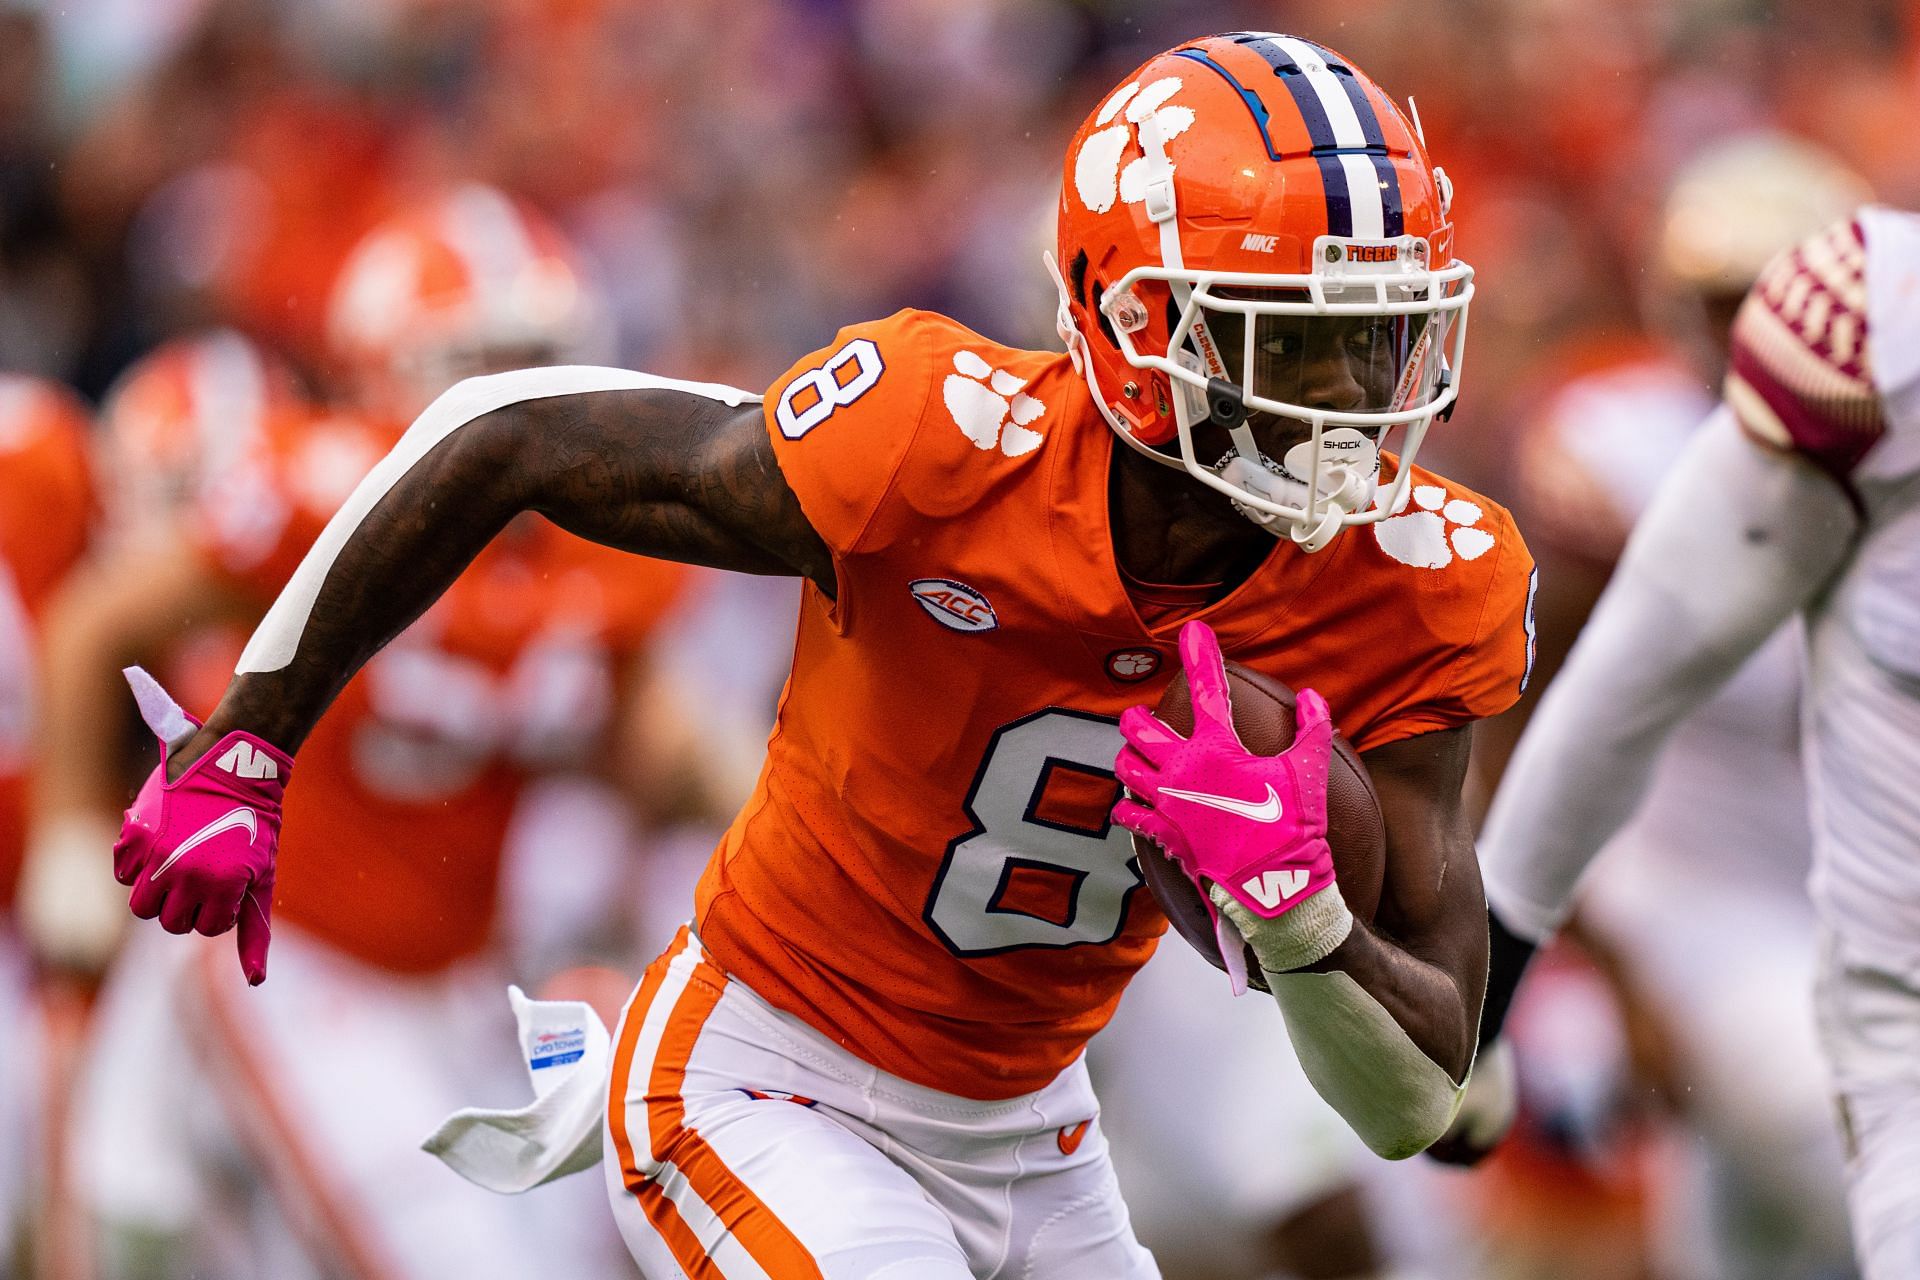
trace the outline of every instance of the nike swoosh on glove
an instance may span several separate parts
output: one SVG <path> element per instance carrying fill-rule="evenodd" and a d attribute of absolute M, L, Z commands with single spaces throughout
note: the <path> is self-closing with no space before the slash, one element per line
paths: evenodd
<path fill-rule="evenodd" d="M 250 986 L 264 982 L 271 931 L 270 917 L 283 798 L 293 761 L 276 747 L 245 731 L 230 732 L 188 767 L 176 781 L 167 782 L 169 755 L 199 727 L 145 671 L 135 666 L 124 671 L 146 724 L 160 740 L 162 758 L 128 810 L 114 852 L 114 874 L 121 884 L 131 886 L 130 907 L 136 918 L 157 919 L 166 931 L 216 936 L 236 927 L 240 964 Z"/>
<path fill-rule="evenodd" d="M 1265 963 L 1268 952 L 1291 948 L 1264 947 L 1262 922 L 1277 920 L 1334 887 L 1335 871 L 1327 834 L 1327 781 L 1332 745 L 1332 724 L 1325 699 L 1308 688 L 1297 692 L 1295 739 L 1286 751 L 1271 757 L 1250 753 L 1234 730 L 1225 663 L 1216 636 L 1206 624 L 1194 620 L 1181 629 L 1178 648 L 1189 682 L 1193 711 L 1192 735 L 1183 738 L 1144 706 L 1129 707 L 1119 722 L 1125 742 L 1116 759 L 1115 773 L 1130 794 L 1112 810 L 1116 823 L 1159 844 L 1205 897 L 1236 994 L 1245 988 L 1241 929 L 1221 911 L 1253 926 L 1249 940 L 1266 968 L 1276 970 L 1298 966 Z"/>

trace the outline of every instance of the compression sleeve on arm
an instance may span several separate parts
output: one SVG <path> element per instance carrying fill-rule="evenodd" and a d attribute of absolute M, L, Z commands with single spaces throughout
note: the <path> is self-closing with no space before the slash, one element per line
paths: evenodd
<path fill-rule="evenodd" d="M 1281 1008 L 1296 1055 L 1314 1088 L 1378 1156 L 1400 1160 L 1424 1150 L 1445 1132 L 1458 1107 L 1462 1087 L 1420 1049 L 1385 1007 L 1346 972 L 1314 973 L 1295 968 L 1324 958 L 1348 936 L 1354 922 L 1335 885 L 1275 920 L 1263 920 L 1217 886 L 1212 890 L 1213 900 L 1236 931 L 1254 946 L 1268 988 Z M 1316 909 L 1315 900 L 1336 910 Z"/>
<path fill-rule="evenodd" d="M 325 527 L 252 636 L 236 667 L 236 674 L 267 673 L 284 669 L 295 655 L 314 604 L 338 555 L 356 530 L 383 497 L 437 445 L 474 420 L 519 402 L 592 392 L 659 389 L 679 391 L 736 406 L 761 399 L 753 393 L 718 384 L 690 382 L 626 370 L 584 366 L 555 366 L 514 371 L 466 379 L 444 392 L 419 416 L 393 450 L 368 473 Z"/>
<path fill-rule="evenodd" d="M 1677 723 L 1714 693 L 1768 637 L 1826 584 L 1851 551 L 1858 522 L 1841 487 L 1806 461 L 1765 447 L 1744 435 L 1724 406 L 1699 427 L 1634 531 L 1619 565 L 1557 679 L 1541 701 L 1502 781 L 1479 846 L 1489 906 L 1514 933 L 1537 944 L 1562 924 L 1581 872 L 1639 805 L 1662 746 Z"/>
<path fill-rule="evenodd" d="M 1297 1058 L 1315 1089 L 1375 1154 L 1394 1161 L 1418 1154 L 1444 1134 L 1456 1113 L 1463 1088 L 1418 1048 L 1385 1007 L 1347 973 L 1296 971 L 1263 975 L 1284 1017 Z"/>

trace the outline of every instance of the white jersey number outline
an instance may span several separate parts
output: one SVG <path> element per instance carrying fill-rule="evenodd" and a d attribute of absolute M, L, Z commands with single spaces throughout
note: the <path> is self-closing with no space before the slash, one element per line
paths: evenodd
<path fill-rule="evenodd" d="M 995 732 L 963 807 L 974 827 L 949 844 L 924 912 L 926 923 L 949 948 L 960 956 L 985 956 L 1028 947 L 1061 947 L 1112 942 L 1123 930 L 1132 893 L 1143 884 L 1127 832 L 1106 819 L 1098 831 L 1065 825 L 1040 817 L 1039 805 L 1054 770 L 1062 768 L 1109 779 L 1123 738 L 1114 719 L 1054 707 L 1009 723 Z M 1045 919 L 1002 903 L 1016 870 L 1039 876 L 1064 876 L 1064 920 Z"/>
<path fill-rule="evenodd" d="M 793 379 L 783 391 L 776 406 L 775 417 L 784 437 L 796 441 L 825 421 L 839 408 L 852 404 L 875 385 L 886 369 L 877 345 L 869 338 L 857 338 L 846 343 L 817 367 Z M 797 411 L 795 405 L 809 391 L 813 397 Z M 843 381 L 841 374 L 850 365 L 854 372 Z"/>

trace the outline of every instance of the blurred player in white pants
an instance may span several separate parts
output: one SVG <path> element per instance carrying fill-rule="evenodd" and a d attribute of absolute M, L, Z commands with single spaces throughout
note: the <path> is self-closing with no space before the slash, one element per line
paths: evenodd
<path fill-rule="evenodd" d="M 505 1206 L 431 1162 L 416 1145 L 442 1116 L 464 1100 L 508 1097 L 517 1089 L 497 927 L 514 909 L 503 902 L 502 869 L 516 840 L 552 846 L 552 826 L 512 822 L 529 785 L 546 775 L 589 769 L 594 758 L 659 763 L 651 749 L 607 751 L 616 709 L 644 676 L 643 643 L 680 591 L 680 570 L 630 566 L 535 519 L 511 529 L 391 651 L 349 688 L 304 769 L 309 801 L 285 829 L 311 851 L 306 875 L 280 878 L 274 902 L 282 922 L 273 991 L 246 991 L 226 955 L 162 964 L 135 950 L 118 964 L 105 1001 L 75 1134 L 82 1185 L 102 1229 L 110 1275 L 134 1277 L 216 1265 L 226 1274 L 417 1278 L 622 1273 L 628 1264 L 591 1185 L 561 1185 Z M 255 617 L 343 495 L 378 456 L 417 383 L 578 348 L 586 297 L 552 229 L 498 193 L 468 186 L 377 229 L 349 263 L 336 296 L 336 341 L 344 364 L 362 374 L 354 414 L 276 419 L 187 495 L 176 526 L 100 570 L 65 661 L 68 693 L 83 686 L 119 705 L 114 665 L 164 656 L 198 623 Z M 82 742 L 80 774 L 112 752 L 110 722 L 68 715 Z M 404 929 L 391 916 L 422 897 L 418 876 L 435 878 L 434 911 Z M 242 1225 L 227 1249 L 205 1229 L 221 1205 L 236 1207 Z M 82 777 L 64 793 L 81 806 L 113 789 Z"/>
<path fill-rule="evenodd" d="M 42 1130 L 48 1059 L 55 1049 L 45 1035 L 27 958 L 16 932 L 15 893 L 25 840 L 25 802 L 33 744 L 42 725 L 36 683 L 46 604 L 85 548 L 91 531 L 92 497 L 85 412 L 73 396 L 57 385 L 18 375 L 0 374 L 0 1029 L 0 1204 L 0 1275 L 9 1273 L 17 1231 L 43 1198 L 47 1151 Z"/>
<path fill-rule="evenodd" d="M 1658 1211 L 1665 1263 L 1679 1275 L 1713 1277 L 1829 1275 L 1846 1263 L 1846 1241 L 1838 1158 L 1810 1010 L 1775 993 L 1805 988 L 1814 970 L 1814 924 L 1803 888 L 1812 846 L 1798 752 L 1798 636 L 1778 632 L 1714 695 L 1677 727 L 1637 811 L 1604 848 L 1578 900 L 1585 936 L 1602 946 L 1641 1014 L 1653 1018 L 1673 1059 L 1659 1065 L 1688 1130 L 1687 1193 L 1663 1199 Z M 1826 154 L 1784 135 L 1755 133 L 1707 148 L 1678 173 L 1662 211 L 1647 308 L 1663 343 L 1623 352 L 1561 385 L 1521 444 L 1521 514 L 1543 567 L 1536 602 L 1540 670 L 1550 677 L 1558 667 L 1675 456 L 1714 406 L 1710 388 L 1724 376 L 1728 325 L 1748 288 L 1777 253 L 1845 216 L 1866 197 L 1865 185 Z M 1514 716 L 1480 736 L 1483 763 L 1503 763 L 1520 721 Z M 1755 1079 L 1750 1064 L 1764 1057 L 1772 1069 Z"/>
<path fill-rule="evenodd" d="M 1532 949 L 1562 921 L 1580 872 L 1635 809 L 1672 730 L 1790 618 L 1802 618 L 1808 645 L 1802 722 L 1815 840 L 1811 889 L 1823 936 L 1817 992 L 1821 1040 L 1839 1103 L 1855 1246 L 1869 1280 L 1902 1280 L 1920 1273 L 1920 786 L 1920 391 L 1920 216 L 1868 207 L 1774 262 L 1748 296 L 1736 322 L 1724 402 L 1675 461 L 1588 626 L 1518 749 L 1482 844 L 1495 939 L 1489 1035 Z M 1485 1145 L 1498 1126 L 1473 1098 L 1455 1129 L 1462 1141 Z M 1769 1077 L 1779 1069 L 1769 1054 L 1748 1062 L 1749 1077 Z M 1732 801 L 1707 816 L 1733 821 Z"/>

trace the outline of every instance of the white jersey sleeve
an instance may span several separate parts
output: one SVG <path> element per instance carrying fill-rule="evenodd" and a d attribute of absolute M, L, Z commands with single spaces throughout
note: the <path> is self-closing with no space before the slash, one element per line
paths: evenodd
<path fill-rule="evenodd" d="M 1858 521 L 1844 571 L 1807 609 L 1807 675 L 1803 729 L 1816 828 L 1812 895 L 1821 918 L 1864 962 L 1920 980 L 1920 762 L 1920 216 L 1869 206 L 1850 223 L 1858 248 L 1841 247 L 1830 256 L 1843 268 L 1836 297 L 1858 312 L 1825 312 L 1823 343 L 1816 332 L 1818 292 L 1783 269 L 1779 311 L 1797 315 L 1800 352 L 1779 340 L 1783 327 L 1762 321 L 1742 333 L 1745 382 L 1765 408 L 1742 415 L 1749 430 L 1765 431 L 1770 411 L 1798 451 L 1814 459 L 1846 484 Z M 1836 265 L 1803 247 L 1797 256 L 1833 276 Z M 1827 360 L 1823 374 L 1808 357 Z"/>

